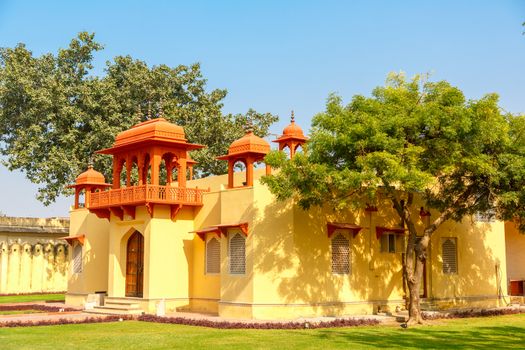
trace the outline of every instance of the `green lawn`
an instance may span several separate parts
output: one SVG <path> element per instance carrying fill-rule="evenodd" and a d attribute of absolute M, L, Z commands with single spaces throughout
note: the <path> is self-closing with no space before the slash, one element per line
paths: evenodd
<path fill-rule="evenodd" d="M 41 313 L 45 312 L 45 311 L 29 309 L 25 310 L 10 310 L 0 311 L 0 315 L 11 315 L 28 314 Z"/>
<path fill-rule="evenodd" d="M 0 304 L 5 303 L 31 302 L 38 301 L 62 301 L 66 298 L 64 294 L 33 294 L 29 295 L 18 295 L 0 296 Z"/>
<path fill-rule="evenodd" d="M 11 328 L 0 328 L 0 343 L 2 349 L 139 349 L 303 349 L 338 349 L 385 348 L 389 347 L 404 348 L 444 348 L 448 349 L 469 348 L 489 349 L 520 348 L 525 340 L 525 314 L 483 318 L 461 319 L 442 321 L 434 321 L 431 325 L 410 328 L 406 330 L 396 326 L 378 326 L 307 330 L 224 330 L 187 326 L 171 325 L 132 321 L 92 324 Z"/>

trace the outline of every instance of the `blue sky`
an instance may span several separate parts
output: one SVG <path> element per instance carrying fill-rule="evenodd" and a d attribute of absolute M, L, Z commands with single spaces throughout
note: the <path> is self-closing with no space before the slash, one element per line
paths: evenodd
<path fill-rule="evenodd" d="M 96 56 L 95 74 L 103 74 L 105 62 L 115 56 L 129 54 L 152 65 L 163 63 L 173 66 L 200 62 L 209 88 L 225 88 L 230 92 L 224 102 L 224 112 L 241 113 L 252 107 L 259 111 L 277 113 L 282 119 L 271 131 L 278 134 L 288 121 L 290 110 L 294 109 L 298 121 L 305 129 L 309 128 L 311 117 L 323 109 L 326 98 L 330 92 L 338 92 L 347 102 L 354 94 L 368 94 L 375 86 L 383 84 L 387 74 L 392 71 L 405 71 L 408 75 L 430 72 L 434 81 L 444 79 L 461 88 L 469 98 L 478 98 L 493 91 L 500 95 L 502 107 L 509 112 L 525 114 L 525 38 L 521 24 L 525 19 L 525 1 L 283 1 L 26 1 L 0 0 L 0 46 L 13 46 L 22 41 L 37 55 L 64 47 L 80 31 L 95 32 L 97 40 L 105 45 L 105 50 Z M 34 199 L 37 186 L 25 179 L 23 174 L 9 171 L 0 165 L 0 211 L 12 216 L 66 216 L 71 199 L 64 198 L 46 208 Z"/>

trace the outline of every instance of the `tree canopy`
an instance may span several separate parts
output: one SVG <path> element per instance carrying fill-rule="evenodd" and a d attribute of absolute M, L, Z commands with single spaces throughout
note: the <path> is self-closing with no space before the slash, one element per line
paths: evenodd
<path fill-rule="evenodd" d="M 339 96 L 331 95 L 328 99 L 325 112 L 318 114 L 313 118 L 312 131 L 306 154 L 298 154 L 289 162 L 281 152 L 272 152 L 265 160 L 280 172 L 262 179 L 280 199 L 295 198 L 302 207 L 329 205 L 336 211 L 367 201 L 374 205 L 379 193 L 389 199 L 409 233 L 407 246 L 405 275 L 411 294 L 411 315 L 419 322 L 419 311 L 418 289 L 429 238 L 441 223 L 449 219 L 460 220 L 465 216 L 480 212 L 488 212 L 501 219 L 525 218 L 523 188 L 525 177 L 524 118 L 501 112 L 496 94 L 489 94 L 478 100 L 467 100 L 461 90 L 444 81 L 430 82 L 422 75 L 409 80 L 402 74 L 390 74 L 385 86 L 374 89 L 370 97 L 355 95 L 346 107 Z M 416 240 L 415 217 L 415 196 L 421 197 L 426 209 L 436 209 L 440 213 L 422 233 L 424 239 Z"/>
<path fill-rule="evenodd" d="M 214 158 L 225 153 L 230 143 L 243 135 L 243 127 L 249 119 L 254 125 L 255 133 L 262 137 L 267 135 L 269 126 L 277 120 L 277 116 L 249 109 L 245 114 L 225 114 L 221 111 L 227 91 L 219 88 L 208 92 L 199 64 L 181 65 L 173 68 L 166 65 L 149 66 L 144 62 L 128 56 L 118 56 L 106 64 L 104 74 L 100 76 L 92 75 L 94 53 L 103 49 L 102 45 L 96 42 L 93 34 L 83 32 L 73 39 L 67 48 L 59 50 L 57 54 L 48 53 L 37 57 L 21 43 L 15 47 L 0 49 L 0 153 L 3 157 L 3 163 L 11 170 L 22 170 L 30 181 L 41 185 L 37 198 L 45 204 L 52 203 L 59 194 L 70 194 L 66 188 L 86 166 L 91 155 L 97 150 L 111 146 L 117 133 L 141 121 L 141 116 L 146 115 L 151 101 L 152 114 L 157 116 L 161 100 L 165 118 L 185 128 L 187 138 L 191 142 L 207 145 L 206 149 L 192 153 L 192 157 L 200 163 L 195 168 L 197 176 L 226 173 L 226 164 Z M 106 156 L 96 156 L 95 167 L 104 173 L 108 180 L 111 176 L 111 159 Z"/>

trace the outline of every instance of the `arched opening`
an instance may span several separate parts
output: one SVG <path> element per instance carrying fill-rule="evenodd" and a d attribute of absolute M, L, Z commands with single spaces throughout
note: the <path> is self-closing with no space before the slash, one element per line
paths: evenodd
<path fill-rule="evenodd" d="M 233 166 L 234 176 L 233 183 L 233 187 L 239 187 L 246 186 L 247 181 L 246 172 L 246 164 L 244 160 L 236 160 Z M 244 176 L 241 175 L 242 172 L 244 172 Z"/>
<path fill-rule="evenodd" d="M 282 150 L 286 155 L 289 160 L 291 157 L 291 151 L 289 146 L 287 145 L 285 145 Z"/>
<path fill-rule="evenodd" d="M 166 166 L 166 179 L 165 183 L 167 186 L 172 185 L 170 186 L 176 185 L 178 178 L 178 166 L 177 157 L 172 153 L 167 153 L 162 156 L 164 162 Z"/>
<path fill-rule="evenodd" d="M 144 254 L 144 240 L 142 235 L 136 230 L 129 238 L 127 242 L 126 257 L 126 297 L 143 297 L 143 276 Z"/>
<path fill-rule="evenodd" d="M 159 185 L 165 186 L 167 184 L 168 176 L 167 166 L 166 162 L 167 163 L 165 159 L 162 159 L 160 164 L 159 167 Z"/>
<path fill-rule="evenodd" d="M 78 196 L 78 208 L 84 208 L 85 206 L 85 202 L 86 198 L 85 193 L 85 189 L 83 188 L 79 191 Z"/>
<path fill-rule="evenodd" d="M 133 186 L 137 186 L 139 183 L 138 162 L 137 159 L 138 158 L 134 157 L 131 162 L 132 162 L 131 166 L 130 177 L 130 185 Z"/>
<path fill-rule="evenodd" d="M 294 152 L 295 154 L 299 153 L 303 153 L 304 152 L 303 147 L 301 144 L 298 144 L 295 148 L 295 152 Z"/>
<path fill-rule="evenodd" d="M 119 186 L 120 188 L 128 186 L 127 185 L 127 174 L 126 161 L 122 161 L 121 166 L 120 165 L 121 170 L 119 176 Z"/>
<path fill-rule="evenodd" d="M 144 158 L 144 161 L 142 171 L 142 184 L 151 184 L 151 165 L 150 158 L 149 154 L 146 154 Z"/>

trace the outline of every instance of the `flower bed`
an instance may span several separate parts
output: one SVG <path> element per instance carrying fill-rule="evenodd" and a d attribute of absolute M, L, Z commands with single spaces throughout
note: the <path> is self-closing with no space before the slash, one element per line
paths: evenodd
<path fill-rule="evenodd" d="M 130 316 L 124 316 L 113 315 L 100 318 L 102 317 L 91 317 L 79 320 L 69 319 L 62 318 L 57 320 L 50 320 L 28 321 L 16 321 L 12 322 L 0 323 L 0 328 L 7 327 L 19 327 L 42 326 L 56 325 L 75 324 L 100 323 L 107 322 L 114 322 L 127 320 L 131 320 L 134 318 Z"/>
<path fill-rule="evenodd" d="M 329 321 L 324 321 L 314 322 L 306 321 L 300 322 L 296 321 L 284 322 L 247 322 L 225 321 L 217 321 L 202 319 L 193 319 L 181 317 L 160 317 L 152 315 L 141 315 L 136 318 L 140 321 L 170 324 L 175 324 L 197 326 L 222 329 L 296 329 L 346 327 L 373 325 L 377 325 L 381 322 L 376 319 L 354 319 L 350 318 L 346 319 L 341 318 Z"/>
<path fill-rule="evenodd" d="M 482 317 L 498 316 L 505 315 L 525 313 L 525 309 L 515 308 L 498 308 L 496 309 L 475 309 L 455 311 L 445 313 L 427 312 L 422 312 L 422 316 L 424 320 L 445 319 L 461 318 Z"/>
<path fill-rule="evenodd" d="M 60 312 L 79 311 L 79 309 L 68 307 L 53 306 L 38 304 L 29 304 L 7 305 L 0 305 L 0 311 L 9 311 L 32 310 L 37 310 L 43 312 Z"/>

